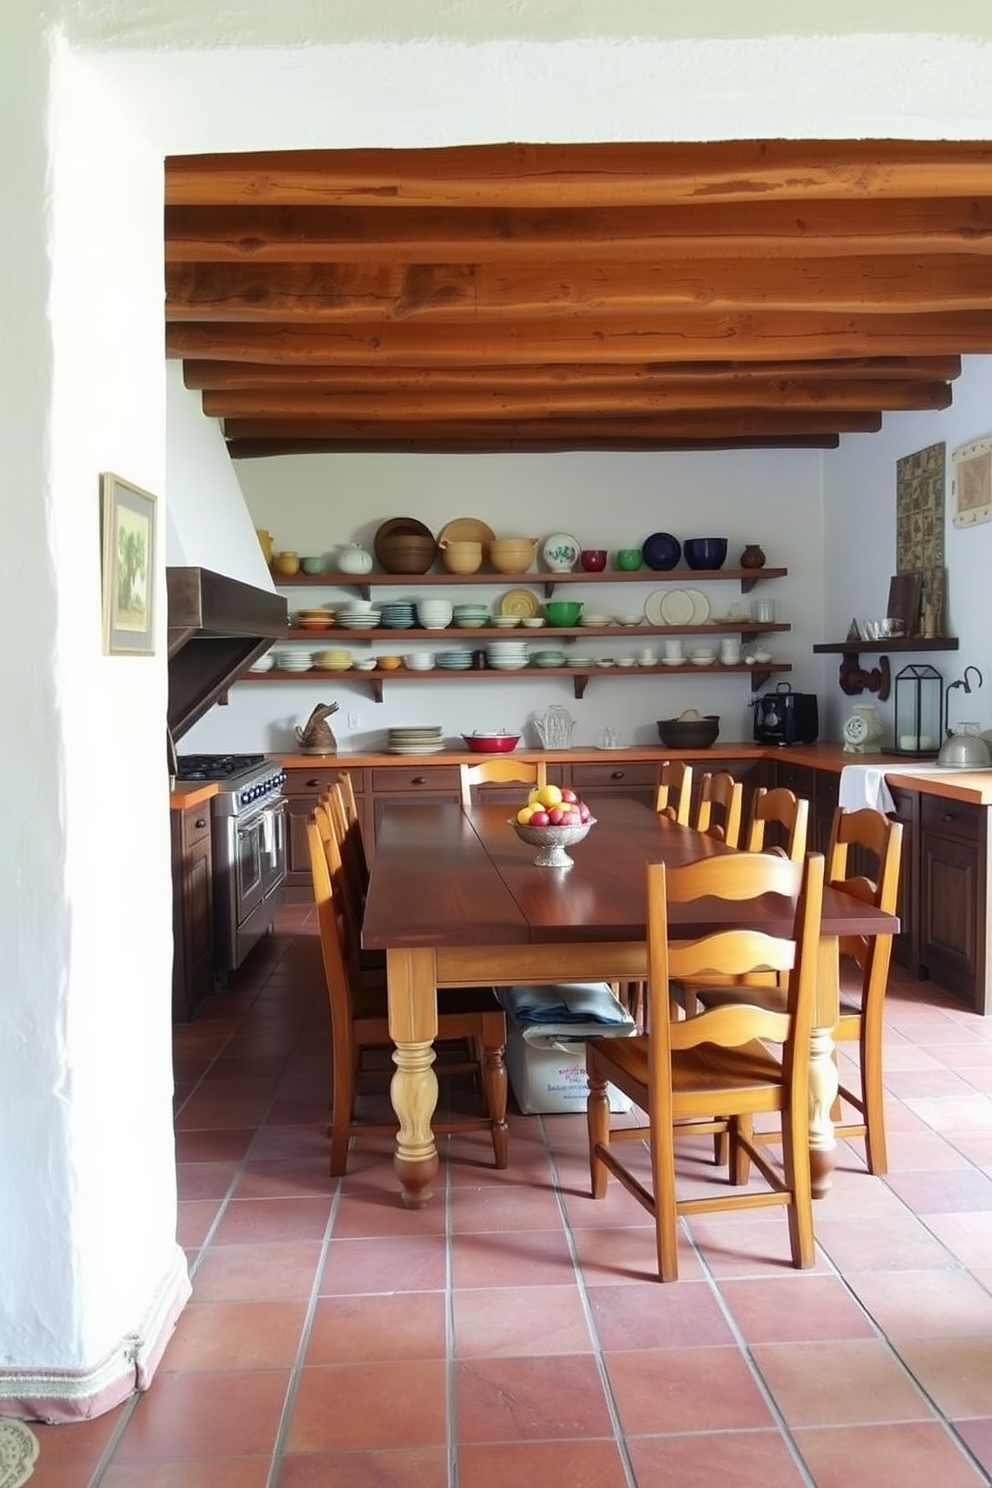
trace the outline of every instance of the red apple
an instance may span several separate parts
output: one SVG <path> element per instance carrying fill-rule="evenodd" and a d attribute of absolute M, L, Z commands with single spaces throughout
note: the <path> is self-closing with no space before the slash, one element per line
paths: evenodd
<path fill-rule="evenodd" d="M 543 827 L 549 825 L 550 821 L 549 814 L 543 810 L 539 810 L 532 813 L 529 823 L 529 825 L 537 827 Z"/>
<path fill-rule="evenodd" d="M 580 803 L 579 810 L 580 823 L 585 823 L 589 821 L 591 817 L 590 809 L 584 803 Z"/>
<path fill-rule="evenodd" d="M 576 793 L 571 788 L 563 787 L 561 791 L 562 801 L 566 803 L 576 803 L 579 799 Z"/>
<path fill-rule="evenodd" d="M 549 811 L 548 816 L 549 823 L 556 826 L 562 824 L 565 820 L 565 813 L 561 807 L 554 807 Z"/>

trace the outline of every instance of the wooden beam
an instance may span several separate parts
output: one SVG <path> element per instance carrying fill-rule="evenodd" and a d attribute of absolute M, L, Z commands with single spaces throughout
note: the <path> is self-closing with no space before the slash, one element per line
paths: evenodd
<path fill-rule="evenodd" d="M 709 413 L 665 413 L 646 415 L 609 415 L 520 419 L 442 419 L 432 422 L 391 420 L 387 427 L 380 419 L 366 418 L 310 420 L 304 419 L 226 419 L 224 425 L 226 439 L 281 438 L 285 439 L 344 438 L 355 440 L 381 439 L 387 433 L 391 439 L 490 439 L 495 437 L 561 440 L 591 437 L 704 439 L 851 432 L 877 432 L 882 422 L 878 413 L 834 411 L 725 410 L 718 421 Z"/>
<path fill-rule="evenodd" d="M 954 253 L 992 254 L 992 203 L 987 199 L 933 199 L 784 202 L 700 203 L 692 206 L 542 209 L 329 207 L 171 206 L 165 212 L 166 263 L 405 263 L 567 261 L 656 261 L 662 258 L 744 257 L 775 258 Z"/>
<path fill-rule="evenodd" d="M 248 389 L 204 392 L 202 399 L 203 411 L 209 417 L 313 419 L 377 419 L 383 424 L 418 420 L 433 421 L 499 417 L 507 419 L 569 416 L 614 417 L 672 411 L 756 409 L 855 411 L 876 410 L 920 411 L 947 408 L 952 394 L 946 383 L 849 382 L 817 384 L 808 380 L 755 379 L 745 382 L 713 378 L 690 385 L 674 383 L 664 387 L 631 388 L 609 392 L 597 386 L 564 388 L 551 385 L 518 391 L 492 390 L 477 386 L 463 391 L 390 391 L 379 388 L 340 390 Z"/>
<path fill-rule="evenodd" d="M 784 200 L 963 197 L 987 195 L 992 146 L 985 142 L 876 140 L 802 140 L 572 144 L 503 144 L 434 149 L 380 149 L 262 152 L 169 157 L 166 168 L 166 205 L 242 204 L 415 206 L 419 205 L 579 207 Z"/>
<path fill-rule="evenodd" d="M 655 264 L 602 262 L 596 265 L 567 262 L 520 265 L 512 268 L 483 264 L 380 265 L 334 264 L 173 265 L 166 270 L 166 321 L 344 321 L 355 324 L 420 320 L 436 323 L 542 319 L 549 315 L 633 317 L 680 311 L 798 311 L 879 313 L 992 309 L 992 273 L 985 259 L 939 256 L 920 264 L 905 257 L 866 257 L 777 261 L 773 272 L 760 260 L 663 261 Z"/>
<path fill-rule="evenodd" d="M 746 383 L 755 380 L 809 378 L 822 382 L 845 382 L 859 378 L 899 382 L 945 382 L 961 376 L 960 357 L 864 357 L 739 363 L 731 362 L 678 362 L 655 364 L 539 364 L 523 366 L 398 367 L 364 364 L 334 366 L 191 360 L 184 363 L 184 383 L 190 390 L 260 389 L 353 389 L 361 387 L 400 391 L 459 391 L 479 385 L 488 389 L 517 391 L 529 388 L 595 386 L 604 392 L 637 386 L 682 385 L 717 379 Z"/>
<path fill-rule="evenodd" d="M 508 322 L 480 326 L 395 324 L 359 328 L 321 324 L 171 324 L 165 329 L 168 356 L 292 365 L 355 365 L 361 362 L 386 366 L 454 367 L 468 365 L 517 366 L 544 363 L 642 363 L 780 360 L 846 358 L 877 355 L 917 357 L 991 353 L 992 349 L 992 310 L 894 316 L 816 313 L 791 314 L 771 312 L 649 315 L 636 322 L 608 318 L 537 320 L 522 327 Z"/>
<path fill-rule="evenodd" d="M 473 441 L 442 437 L 393 440 L 386 436 L 368 440 L 301 439 L 236 439 L 228 441 L 227 448 L 231 459 L 271 458 L 299 454 L 382 453 L 406 454 L 417 453 L 540 453 L 605 451 L 610 452 L 642 452 L 791 449 L 795 448 L 836 449 L 841 441 L 838 435 L 752 437 L 701 439 L 602 438 L 591 436 L 560 441 L 518 439 L 502 437 L 497 429 L 489 438 Z"/>

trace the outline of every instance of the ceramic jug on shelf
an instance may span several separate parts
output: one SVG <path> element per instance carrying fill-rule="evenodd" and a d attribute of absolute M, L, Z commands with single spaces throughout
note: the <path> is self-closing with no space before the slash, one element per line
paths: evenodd
<path fill-rule="evenodd" d="M 271 534 L 268 530 L 262 529 L 255 529 L 257 538 L 267 565 L 271 567 L 273 556 L 273 539 Z"/>
<path fill-rule="evenodd" d="M 358 544 L 349 544 L 342 549 L 337 558 L 337 567 L 339 572 L 352 575 L 363 575 L 371 572 L 373 565 L 373 556 Z"/>

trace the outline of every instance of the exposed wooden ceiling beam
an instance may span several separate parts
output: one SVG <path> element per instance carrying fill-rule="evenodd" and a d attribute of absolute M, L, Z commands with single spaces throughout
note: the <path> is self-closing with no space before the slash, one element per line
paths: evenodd
<path fill-rule="evenodd" d="M 456 454 L 477 453 L 560 453 L 578 450 L 585 452 L 637 452 L 644 453 L 756 449 L 836 449 L 841 441 L 837 435 L 732 437 L 687 439 L 603 438 L 586 435 L 578 443 L 574 435 L 564 440 L 509 438 L 495 430 L 487 439 L 469 440 L 456 435 L 395 439 L 385 435 L 373 438 L 355 439 L 286 438 L 232 439 L 226 444 L 231 459 L 270 458 L 298 454 L 391 453 L 395 454 L 428 453 Z"/>
<path fill-rule="evenodd" d="M 688 207 L 527 209 L 330 207 L 170 207 L 166 209 L 166 263 L 367 263 L 371 257 L 383 264 L 542 261 L 563 257 L 571 261 L 657 261 L 664 258 L 743 257 L 826 257 L 851 254 L 992 253 L 992 206 L 986 199 L 932 199 L 892 201 L 881 214 L 875 201 L 709 203 Z"/>
<path fill-rule="evenodd" d="M 769 140 L 691 143 L 511 144 L 434 149 L 270 152 L 172 157 L 166 164 L 166 205 L 260 204 L 413 206 L 420 205 L 582 207 L 762 200 L 872 199 L 986 196 L 992 164 L 992 144 L 955 141 L 952 152 L 943 141 L 847 141 Z"/>

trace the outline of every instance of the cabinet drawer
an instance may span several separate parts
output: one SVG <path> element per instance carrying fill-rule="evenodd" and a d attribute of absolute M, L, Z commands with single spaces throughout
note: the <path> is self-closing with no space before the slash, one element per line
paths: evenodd
<path fill-rule="evenodd" d="M 789 790 L 798 797 L 811 801 L 814 797 L 816 774 L 812 767 L 795 764 L 783 759 L 776 760 L 775 783 L 777 787 Z"/>
<path fill-rule="evenodd" d="M 288 796 L 313 796 L 318 794 L 328 786 L 336 783 L 343 773 L 350 773 L 355 794 L 361 794 L 363 786 L 361 770 L 347 770 L 347 766 L 346 765 L 316 766 L 311 769 L 294 769 L 286 771 L 287 779 L 283 786 L 283 792 Z"/>
<path fill-rule="evenodd" d="M 979 839 L 983 808 L 935 796 L 923 794 L 921 798 L 920 824 L 923 831 L 974 842 Z"/>
<path fill-rule="evenodd" d="M 572 785 L 578 791 L 591 788 L 618 787 L 654 787 L 658 777 L 658 766 L 650 762 L 618 763 L 605 762 L 573 764 L 572 769 Z"/>
<path fill-rule="evenodd" d="M 211 836 L 211 805 L 208 800 L 200 806 L 182 811 L 180 817 L 181 846 L 184 852 L 188 852 L 199 843 Z"/>
<path fill-rule="evenodd" d="M 399 793 L 422 790 L 460 793 L 460 775 L 458 767 L 453 765 L 435 766 L 425 763 L 412 767 L 377 769 L 372 770 L 372 788 L 374 794 Z"/>

